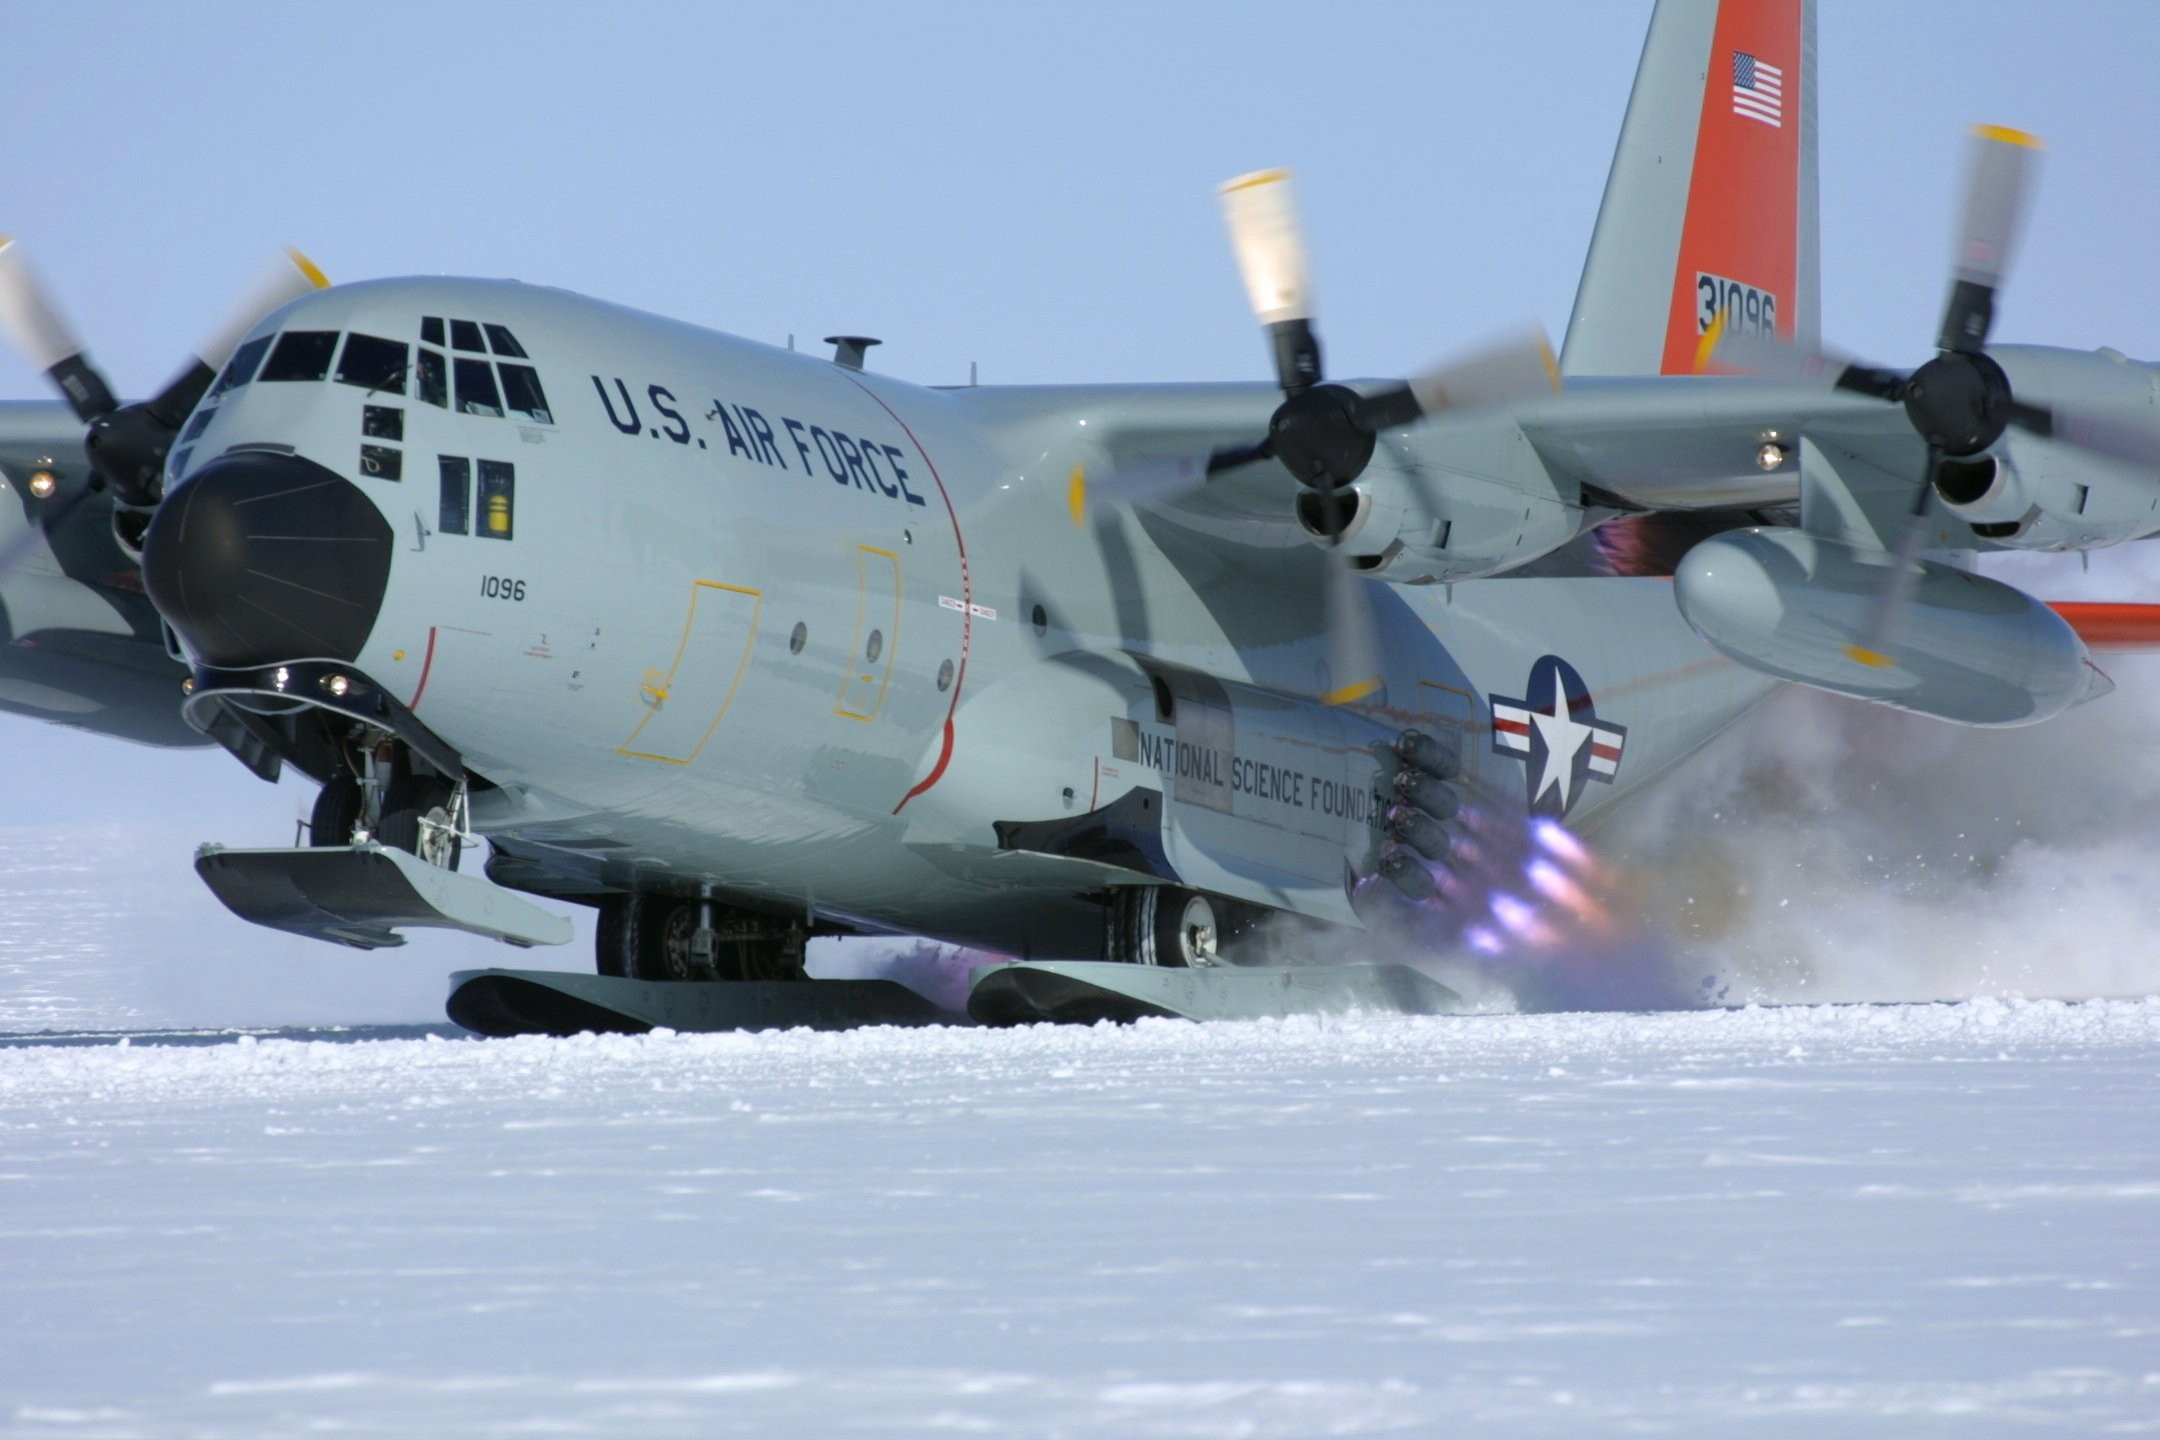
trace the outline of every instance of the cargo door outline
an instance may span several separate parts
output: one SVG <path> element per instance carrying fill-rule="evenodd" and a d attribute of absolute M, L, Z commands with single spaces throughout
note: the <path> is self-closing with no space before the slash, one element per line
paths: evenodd
<path fill-rule="evenodd" d="M 870 546 L 858 546 L 856 553 L 859 580 L 857 622 L 844 679 L 835 709 L 837 715 L 867 723 L 874 721 L 881 709 L 896 657 L 901 604 L 900 557 L 894 552 Z M 877 656 L 866 654 L 868 638 L 874 631 L 882 636 Z M 875 617 L 890 616 L 882 626 Z M 890 596 L 889 610 L 885 607 L 888 588 Z"/>
<path fill-rule="evenodd" d="M 714 582 L 695 581 L 682 635 L 669 670 L 646 669 L 639 685 L 639 699 L 647 711 L 616 753 L 685 767 L 695 761 L 732 705 L 754 649 L 762 607 L 762 591 Z M 707 720 L 700 699 L 719 692 L 719 697 Z M 738 654 L 731 640 L 740 628 L 742 639 Z M 749 606 L 747 624 L 739 621 L 745 605 Z M 726 676 L 724 692 L 719 688 L 719 676 Z"/>

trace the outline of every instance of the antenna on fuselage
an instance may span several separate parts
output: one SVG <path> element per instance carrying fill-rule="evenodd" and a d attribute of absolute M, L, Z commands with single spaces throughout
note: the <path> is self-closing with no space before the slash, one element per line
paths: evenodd
<path fill-rule="evenodd" d="M 831 361 L 840 367 L 858 371 L 864 370 L 864 362 L 869 348 L 882 343 L 878 338 L 852 335 L 825 336 L 825 342 L 836 347 Z"/>

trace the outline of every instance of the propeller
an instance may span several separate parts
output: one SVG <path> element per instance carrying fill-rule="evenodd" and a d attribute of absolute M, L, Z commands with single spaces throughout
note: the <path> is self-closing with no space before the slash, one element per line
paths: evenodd
<path fill-rule="evenodd" d="M 1314 328 L 1310 271 L 1288 171 L 1274 168 L 1231 179 L 1219 191 L 1231 244 L 1253 310 L 1269 336 L 1278 385 L 1284 394 L 1262 441 L 1214 453 L 1206 464 L 1209 475 L 1263 458 L 1276 459 L 1304 488 L 1298 500 L 1300 518 L 1336 552 L 1328 569 L 1326 608 L 1330 689 L 1319 698 L 1330 704 L 1350 703 L 1379 689 L 1381 668 L 1375 620 L 1353 560 L 1339 549 L 1357 513 L 1353 484 L 1370 462 L 1382 430 L 1414 424 L 1442 413 L 1526 398 L 1558 389 L 1557 363 L 1542 331 L 1496 343 L 1367 395 L 1325 380 L 1321 346 Z"/>
<path fill-rule="evenodd" d="M 1710 364 L 1780 378 L 1805 380 L 1899 404 L 1926 447 L 1926 459 L 1906 523 L 1898 537 L 1860 644 L 1846 646 L 1847 656 L 1870 667 L 1888 667 L 1887 640 L 1913 581 L 1926 531 L 1926 511 L 1946 461 L 1966 459 L 1988 450 L 2012 427 L 2134 463 L 2151 464 L 2158 458 L 2152 439 L 2057 406 L 2036 406 L 2017 399 L 2001 366 L 1985 352 L 1995 306 L 2022 218 L 2041 142 L 2028 133 L 1998 126 L 1978 126 L 1972 130 L 1964 201 L 1956 235 L 1951 283 L 1933 357 L 1910 373 L 1867 365 L 1827 351 L 1808 351 L 1772 337 L 1727 334 L 1720 314 L 1698 349 L 1698 370 Z"/>
<path fill-rule="evenodd" d="M 12 238 L 0 237 L 0 328 L 24 356 L 49 375 L 87 430 L 85 444 L 92 481 L 47 519 L 47 527 L 56 526 L 93 491 L 109 489 L 122 504 L 152 506 L 160 497 L 165 457 L 179 431 L 237 345 L 264 315 L 329 282 L 298 250 L 286 249 L 280 262 L 267 269 L 181 371 L 149 400 L 121 404 Z"/>

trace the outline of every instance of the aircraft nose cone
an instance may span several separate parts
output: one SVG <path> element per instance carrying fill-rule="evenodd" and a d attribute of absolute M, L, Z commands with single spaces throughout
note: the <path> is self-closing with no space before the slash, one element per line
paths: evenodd
<path fill-rule="evenodd" d="M 379 613 L 391 563 L 392 529 L 360 487 L 313 461 L 283 453 L 245 452 L 218 458 L 161 502 L 143 541 L 143 581 L 151 600 L 204 664 L 231 669 L 305 658 L 355 659 Z"/>

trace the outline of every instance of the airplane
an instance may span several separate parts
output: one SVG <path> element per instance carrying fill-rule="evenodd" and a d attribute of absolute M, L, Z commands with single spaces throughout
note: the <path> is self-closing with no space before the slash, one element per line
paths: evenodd
<path fill-rule="evenodd" d="M 295 260 L 156 398 L 120 406 L 14 247 L 0 248 L 0 318 L 68 402 L 0 415 L 0 457 L 55 560 L 0 582 L 69 598 L 95 683 L 130 686 L 95 722 L 175 741 L 170 715 L 268 780 L 290 765 L 319 783 L 308 848 L 203 852 L 196 868 L 243 918 L 365 949 L 430 924 L 545 945 L 568 929 L 521 894 L 597 909 L 591 983 L 502 970 L 461 982 L 451 1013 L 481 1029 L 827 1012 L 842 983 L 802 979 L 814 935 L 922 935 L 1015 958 L 976 983 L 983 1019 L 1240 1012 L 1283 987 L 1253 965 L 1283 923 L 1329 927 L 1348 952 L 1377 915 L 1406 907 L 1463 944 L 1492 923 L 1498 878 L 1600 819 L 1789 683 L 1970 725 L 2029 725 L 2108 692 L 2093 650 L 2160 636 L 2148 607 L 2051 607 L 1959 561 L 1983 550 L 2091 550 L 2160 531 L 2158 371 L 2122 356 L 1987 343 L 2036 145 L 2015 130 L 1979 130 L 1949 298 L 1932 357 L 1908 372 L 1840 359 L 1820 337 L 1812 0 L 1659 0 L 1562 350 L 1507 338 L 1407 381 L 1328 378 L 1288 176 L 1264 170 L 1223 188 L 1231 244 L 1276 365 L 1274 384 L 918 387 L 872 371 L 864 336 L 819 359 L 540 286 L 432 277 L 329 286 Z M 456 869 L 475 837 L 489 841 L 484 877 Z"/>

